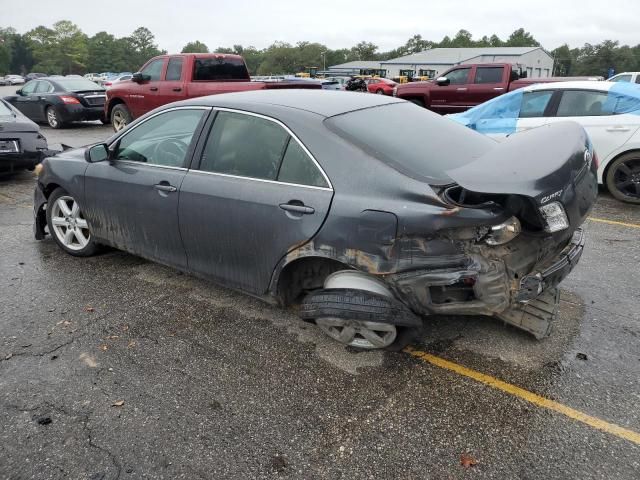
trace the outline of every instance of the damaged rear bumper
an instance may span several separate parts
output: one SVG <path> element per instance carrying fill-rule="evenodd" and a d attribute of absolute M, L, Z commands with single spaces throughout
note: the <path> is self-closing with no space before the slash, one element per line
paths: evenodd
<path fill-rule="evenodd" d="M 582 229 L 577 229 L 565 247 L 551 258 L 538 264 L 530 271 L 518 275 L 508 260 L 472 253 L 464 261 L 446 268 L 411 271 L 390 275 L 385 278 L 397 297 L 415 312 L 425 315 L 437 314 L 460 315 L 485 315 L 497 317 L 540 338 L 548 335 L 557 312 L 558 294 L 556 287 L 573 269 L 581 257 L 584 247 L 584 235 Z"/>

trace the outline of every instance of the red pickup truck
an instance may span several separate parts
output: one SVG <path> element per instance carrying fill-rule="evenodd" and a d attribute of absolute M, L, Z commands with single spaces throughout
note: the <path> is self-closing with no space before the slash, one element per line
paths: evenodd
<path fill-rule="evenodd" d="M 322 83 L 309 81 L 273 82 L 252 82 L 244 60 L 240 55 L 215 54 L 190 54 L 164 55 L 152 58 L 129 80 L 115 83 L 106 93 L 105 116 L 110 120 L 115 131 L 119 131 L 134 119 L 164 104 L 189 98 L 215 94 L 264 89 L 293 88 L 320 89 Z"/>
<path fill-rule="evenodd" d="M 461 112 L 507 92 L 533 84 L 582 79 L 585 80 L 589 77 L 565 77 L 525 78 L 510 64 L 493 63 L 489 64 L 463 64 L 450 69 L 434 81 L 409 83 L 398 85 L 394 90 L 393 95 L 412 102 L 439 113 L 444 114 Z"/>

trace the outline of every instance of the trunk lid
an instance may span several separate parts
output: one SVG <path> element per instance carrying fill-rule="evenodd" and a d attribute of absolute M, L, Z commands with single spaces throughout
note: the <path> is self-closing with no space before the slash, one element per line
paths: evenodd
<path fill-rule="evenodd" d="M 533 129 L 513 135 L 469 164 L 446 172 L 458 185 L 472 192 L 494 195 L 516 195 L 526 197 L 534 201 L 536 208 L 554 201 L 562 203 L 569 219 L 572 230 L 581 224 L 589 213 L 597 195 L 597 166 L 593 159 L 593 152 L 590 141 L 584 129 L 575 122 L 562 122 Z"/>

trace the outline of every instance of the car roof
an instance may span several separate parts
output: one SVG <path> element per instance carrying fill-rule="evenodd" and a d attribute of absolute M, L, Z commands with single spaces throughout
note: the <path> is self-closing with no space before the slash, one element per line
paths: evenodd
<path fill-rule="evenodd" d="M 587 80 L 583 81 L 577 81 L 557 82 L 533 84 L 523 88 L 523 90 L 528 91 L 555 89 L 575 89 L 596 90 L 606 92 L 613 86 L 617 83 L 616 82 L 598 81 L 590 81 Z"/>
<path fill-rule="evenodd" d="M 180 102 L 181 105 L 198 105 L 233 108 L 259 107 L 259 110 L 266 111 L 271 106 L 287 107 L 311 112 L 325 117 L 329 117 L 353 111 L 394 103 L 400 103 L 404 101 L 393 97 L 354 92 L 345 92 L 336 90 L 286 89 L 275 89 L 271 90 L 258 90 L 206 96 Z"/>

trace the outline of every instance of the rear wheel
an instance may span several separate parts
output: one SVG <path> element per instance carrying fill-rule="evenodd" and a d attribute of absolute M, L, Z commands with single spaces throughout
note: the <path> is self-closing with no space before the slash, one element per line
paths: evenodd
<path fill-rule="evenodd" d="M 123 104 L 119 104 L 114 106 L 111 112 L 111 121 L 114 131 L 118 132 L 126 127 L 133 119 L 131 114 L 128 108 Z"/>
<path fill-rule="evenodd" d="M 384 95 L 384 91 L 382 89 L 378 89 L 376 92 L 376 94 L 383 95 Z"/>
<path fill-rule="evenodd" d="M 624 202 L 635 204 L 640 204 L 640 152 L 631 152 L 618 157 L 608 168 L 605 181 L 608 189 L 615 198 Z"/>
<path fill-rule="evenodd" d="M 57 188 L 51 194 L 47 202 L 46 214 L 49 231 L 57 244 L 66 252 L 72 255 L 83 257 L 90 256 L 96 253 L 97 247 L 91 234 L 87 220 L 84 217 L 79 204 L 75 198 L 61 188 Z"/>
<path fill-rule="evenodd" d="M 61 120 L 57 112 L 53 106 L 47 107 L 45 112 L 46 114 L 46 119 L 48 124 L 51 128 L 58 129 L 63 128 L 64 124 Z"/>

